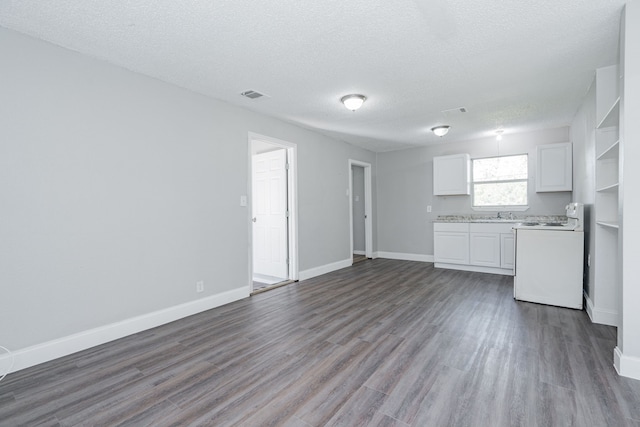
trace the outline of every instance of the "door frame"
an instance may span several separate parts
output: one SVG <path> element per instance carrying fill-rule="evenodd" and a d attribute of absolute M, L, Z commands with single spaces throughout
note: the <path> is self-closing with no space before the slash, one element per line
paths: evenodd
<path fill-rule="evenodd" d="M 372 183 L 371 164 L 353 159 L 348 159 L 348 166 L 349 210 L 349 226 L 350 234 L 349 238 L 350 244 L 350 254 L 353 264 L 353 250 L 354 246 L 353 235 L 353 177 L 352 166 L 364 167 L 365 217 L 365 255 L 368 259 L 373 257 L 372 232 Z"/>
<path fill-rule="evenodd" d="M 253 141 L 260 141 L 283 148 L 287 151 L 287 161 L 289 165 L 287 172 L 287 202 L 289 214 L 288 223 L 288 256 L 289 260 L 288 271 L 288 280 L 298 281 L 298 207 L 297 184 L 297 144 L 252 132 L 248 132 L 248 156 L 247 160 L 248 168 L 248 207 L 247 212 L 248 234 L 249 245 L 248 248 L 248 278 L 250 289 L 253 289 L 253 224 L 252 220 L 253 204 L 253 193 L 252 148 Z"/>

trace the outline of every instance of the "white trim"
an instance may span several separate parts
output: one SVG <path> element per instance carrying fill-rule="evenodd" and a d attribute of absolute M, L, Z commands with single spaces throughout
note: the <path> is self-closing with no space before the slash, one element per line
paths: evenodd
<path fill-rule="evenodd" d="M 514 211 L 523 212 L 528 210 L 530 206 L 471 206 L 471 209 L 475 211 L 494 212 L 501 212 Z"/>
<path fill-rule="evenodd" d="M 372 203 L 372 167 L 370 163 L 349 159 L 348 162 L 348 177 L 349 223 L 350 237 L 349 235 L 350 247 L 350 253 L 354 253 L 353 246 L 353 202 L 352 198 L 353 192 L 353 175 L 352 166 L 363 167 L 364 175 L 365 220 L 365 255 L 369 258 L 373 258 L 373 233 L 372 224 L 373 220 Z"/>
<path fill-rule="evenodd" d="M 299 272 L 299 280 L 301 281 L 309 279 L 338 270 L 344 268 L 352 266 L 353 262 L 352 257 L 347 259 L 343 260 L 302 271 Z"/>
<path fill-rule="evenodd" d="M 249 287 L 253 288 L 253 255 L 252 250 L 253 246 L 252 207 L 252 141 L 257 140 L 286 149 L 287 151 L 287 161 L 289 165 L 287 176 L 288 191 L 289 223 L 288 231 L 289 263 L 288 280 L 299 280 L 298 235 L 298 194 L 297 189 L 298 175 L 297 144 L 276 138 L 259 134 L 251 131 L 248 134 L 248 199 L 250 202 L 247 210 L 248 232 L 248 255 L 249 259 L 248 266 L 249 271 L 248 278 Z"/>
<path fill-rule="evenodd" d="M 146 330 L 235 301 L 248 297 L 250 292 L 250 287 L 242 287 L 207 297 L 113 323 L 21 349 L 13 352 L 15 359 L 12 372 L 18 371 L 29 367 L 65 356 Z"/>
<path fill-rule="evenodd" d="M 426 262 L 434 262 L 434 256 L 432 255 L 415 254 L 407 253 L 399 253 L 393 252 L 377 251 L 375 258 L 381 258 L 399 260 L 413 261 Z"/>
<path fill-rule="evenodd" d="M 514 272 L 513 269 L 506 269 L 494 267 L 488 267 L 472 265 L 461 264 L 439 263 L 435 263 L 434 266 L 436 268 L 441 268 L 457 270 L 478 272 L 485 273 L 504 275 L 510 276 L 514 276 Z"/>
<path fill-rule="evenodd" d="M 640 358 L 636 357 L 625 356 L 617 345 L 614 350 L 614 367 L 619 375 L 622 376 L 638 380 L 640 380 Z"/>
<path fill-rule="evenodd" d="M 585 290 L 584 296 L 586 303 L 586 311 L 592 323 L 601 324 L 617 327 L 618 323 L 619 316 L 616 311 L 599 309 L 595 308 L 595 306 L 589 296 Z"/>
<path fill-rule="evenodd" d="M 353 250 L 353 254 L 358 255 L 366 255 L 366 252 L 365 251 L 357 250 Z"/>

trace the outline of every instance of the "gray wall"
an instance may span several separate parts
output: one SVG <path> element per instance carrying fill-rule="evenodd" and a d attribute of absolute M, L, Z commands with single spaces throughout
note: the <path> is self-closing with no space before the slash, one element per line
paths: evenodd
<path fill-rule="evenodd" d="M 560 128 L 521 134 L 506 134 L 501 142 L 494 137 L 469 141 L 456 142 L 451 139 L 455 137 L 454 130 L 438 145 L 378 154 L 377 172 L 378 194 L 377 193 L 378 235 L 377 247 L 379 251 L 423 255 L 433 255 L 433 237 L 432 222 L 439 214 L 460 214 L 483 213 L 472 210 L 470 196 L 433 196 L 433 156 L 461 153 L 468 153 L 474 158 L 529 153 L 529 209 L 525 214 L 564 214 L 564 207 L 571 199 L 571 192 L 547 193 L 535 193 L 536 157 L 536 145 L 569 141 L 569 127 Z M 432 212 L 428 213 L 426 208 L 432 205 Z"/>
<path fill-rule="evenodd" d="M 573 143 L 573 172 L 574 180 L 573 193 L 575 201 L 581 201 L 585 206 L 585 265 L 584 287 L 588 294 L 593 297 L 591 284 L 594 283 L 595 257 L 591 256 L 591 267 L 588 266 L 588 256 L 593 250 L 595 243 L 595 213 L 594 209 L 595 195 L 595 143 L 596 109 L 595 83 L 593 83 L 586 96 L 571 125 L 571 139 Z"/>
<path fill-rule="evenodd" d="M 228 105 L 88 57 L 0 28 L 0 55 L 2 62 L 0 85 L 0 201 L 0 344 L 15 350 L 249 285 L 249 207 L 240 207 L 239 197 L 248 193 L 248 131 L 298 143 L 299 241 L 300 271 L 350 258 L 348 175 L 348 158 L 375 164 L 375 154 L 283 122 Z M 205 281 L 205 293 L 195 294 L 195 282 Z"/>
<path fill-rule="evenodd" d="M 354 251 L 365 251 L 365 204 L 364 167 L 352 166 L 353 184 L 353 192 L 352 196 L 353 210 L 353 237 Z"/>

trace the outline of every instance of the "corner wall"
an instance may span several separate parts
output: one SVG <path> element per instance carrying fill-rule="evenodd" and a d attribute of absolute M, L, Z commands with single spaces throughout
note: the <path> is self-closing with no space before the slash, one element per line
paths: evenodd
<path fill-rule="evenodd" d="M 621 252 L 622 256 L 621 267 L 622 290 L 621 295 L 621 321 L 618 330 L 618 345 L 614 353 L 614 366 L 621 375 L 640 380 L 640 311 L 637 306 L 640 299 L 640 266 L 638 262 L 638 254 L 640 254 L 640 223 L 637 219 L 640 203 L 637 193 L 640 182 L 640 169 L 637 164 L 640 156 L 640 4 L 636 0 L 626 4 L 623 19 L 621 42 L 621 64 L 623 71 L 623 88 L 621 98 L 621 157 L 622 161 L 621 172 L 621 184 L 623 197 L 621 211 L 621 225 L 622 235 Z"/>

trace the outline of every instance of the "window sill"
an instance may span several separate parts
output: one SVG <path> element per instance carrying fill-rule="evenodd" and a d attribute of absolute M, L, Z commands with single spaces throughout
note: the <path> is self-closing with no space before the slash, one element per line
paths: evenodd
<path fill-rule="evenodd" d="M 471 206 L 471 209 L 475 211 L 492 212 L 523 212 L 528 210 L 530 206 L 489 206 L 485 207 Z"/>

